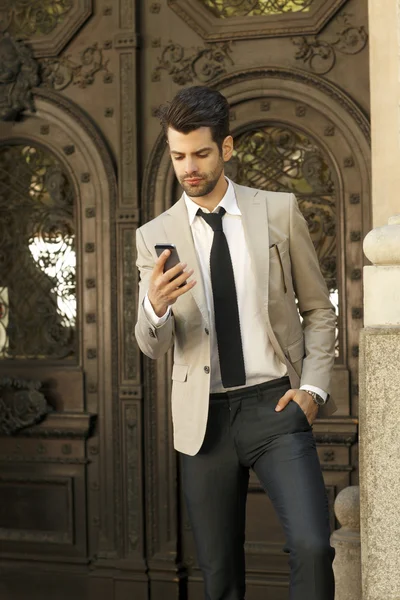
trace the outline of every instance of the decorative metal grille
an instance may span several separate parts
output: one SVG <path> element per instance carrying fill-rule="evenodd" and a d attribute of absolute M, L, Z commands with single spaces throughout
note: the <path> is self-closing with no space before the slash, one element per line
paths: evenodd
<path fill-rule="evenodd" d="M 303 133 L 289 127 L 267 126 L 248 131 L 235 137 L 235 148 L 233 157 L 228 164 L 227 174 L 240 184 L 264 190 L 291 192 L 296 195 L 301 210 L 308 224 L 309 230 L 319 259 L 321 270 L 326 281 L 335 310 L 339 315 L 339 296 L 337 278 L 336 217 L 336 194 L 330 166 L 321 149 Z M 339 336 L 337 331 L 336 355 L 339 356 Z"/>
<path fill-rule="evenodd" d="M 48 151 L 41 148 L 25 145 L 0 146 L 0 358 L 26 359 L 73 358 L 76 352 L 75 344 L 76 304 L 76 265 L 73 187 L 60 162 Z"/>
<path fill-rule="evenodd" d="M 23 35 L 31 37 L 34 35 L 46 35 L 52 32 L 64 19 L 73 6 L 73 0 L 2 0 L 0 3 L 0 32 L 8 31 L 11 35 Z"/>
<path fill-rule="evenodd" d="M 314 0 L 201 0 L 201 2 L 215 14 L 218 18 L 225 18 L 249 16 L 261 16 L 299 12 L 308 12 Z"/>

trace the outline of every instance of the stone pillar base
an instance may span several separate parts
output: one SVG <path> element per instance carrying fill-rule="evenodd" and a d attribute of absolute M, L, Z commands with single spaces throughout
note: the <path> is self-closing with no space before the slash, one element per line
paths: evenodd
<path fill-rule="evenodd" d="M 360 338 L 360 503 L 362 550 L 362 570 L 363 600 L 400 600 L 400 594 L 400 459 L 400 327 L 370 327 L 362 330 Z"/>
<path fill-rule="evenodd" d="M 336 553 L 333 565 L 335 580 L 335 600 L 362 600 L 361 583 L 361 553 L 360 530 L 359 497 L 359 486 L 349 486 L 341 491 L 336 498 L 334 507 L 336 516 L 342 527 L 334 532 L 331 537 L 331 544 L 335 549 Z"/>

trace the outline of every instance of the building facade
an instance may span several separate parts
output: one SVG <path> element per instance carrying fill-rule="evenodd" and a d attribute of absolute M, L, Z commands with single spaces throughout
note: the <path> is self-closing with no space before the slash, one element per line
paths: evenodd
<path fill-rule="evenodd" d="M 336 496 L 345 487 L 358 484 L 358 407 L 362 400 L 358 383 L 359 336 L 363 323 L 363 239 L 370 230 L 396 212 L 388 190 L 384 206 L 371 198 L 369 25 L 367 0 L 65 0 L 25 2 L 14 0 L 0 10 L 0 388 L 0 478 L 2 494 L 0 521 L 1 598 L 53 598 L 82 600 L 140 598 L 202 598 L 202 586 L 190 528 L 181 495 L 179 461 L 173 449 L 169 402 L 171 356 L 153 363 L 140 355 L 134 339 L 138 276 L 135 264 L 135 229 L 170 206 L 180 195 L 155 112 L 183 86 L 210 85 L 226 95 L 230 103 L 235 152 L 227 172 L 234 181 L 257 188 L 295 192 L 310 230 L 338 317 L 334 393 L 339 412 L 329 419 L 319 419 L 314 428 L 331 509 L 332 529 L 337 526 L 332 508 Z M 288 598 L 288 568 L 280 526 L 255 477 L 250 480 L 246 540 L 248 598 Z M 376 93 L 383 94 L 381 79 Z"/>

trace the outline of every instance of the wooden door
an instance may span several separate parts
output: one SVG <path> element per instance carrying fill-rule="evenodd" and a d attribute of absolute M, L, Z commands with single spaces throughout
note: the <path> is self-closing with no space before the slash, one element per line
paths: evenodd
<path fill-rule="evenodd" d="M 178 458 L 173 449 L 169 402 L 171 356 L 153 363 L 140 355 L 133 336 L 137 305 L 137 273 L 135 265 L 135 228 L 169 207 L 180 194 L 155 114 L 159 106 L 185 85 L 204 84 L 220 90 L 228 97 L 236 149 L 228 173 L 236 182 L 265 189 L 295 191 L 308 223 L 338 314 L 337 353 L 334 382 L 338 414 L 317 423 L 315 433 L 331 506 L 339 489 L 357 481 L 358 332 L 362 324 L 362 240 L 370 224 L 368 52 L 367 0 L 105 0 L 36 0 L 30 3 L 14 0 L 0 10 L 0 138 L 0 524 L 1 598 L 63 599 L 200 598 L 203 593 L 191 532 L 181 495 Z M 288 569 L 281 529 L 255 478 L 250 479 L 246 541 L 249 598 L 288 598 Z"/>

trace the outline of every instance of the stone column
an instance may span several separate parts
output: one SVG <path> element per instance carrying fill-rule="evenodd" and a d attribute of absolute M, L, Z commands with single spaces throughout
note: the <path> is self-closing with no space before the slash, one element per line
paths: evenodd
<path fill-rule="evenodd" d="M 396 0 L 369 0 L 369 24 L 370 70 L 371 124 L 372 134 L 372 214 L 374 227 L 385 225 L 388 221 L 389 217 L 400 212 L 400 55 L 400 2 Z"/>
<path fill-rule="evenodd" d="M 389 225 L 374 229 L 365 237 L 364 248 L 366 256 L 374 264 L 364 268 L 364 329 L 361 334 L 360 349 L 360 494 L 363 600 L 400 600 L 400 594 L 400 215 L 389 219 Z"/>
<path fill-rule="evenodd" d="M 363 600 L 400 600 L 400 594 L 400 216 L 392 217 L 400 212 L 400 0 L 369 0 L 370 67 L 372 146 L 372 177 L 373 187 L 372 202 L 373 228 L 364 241 L 365 254 L 373 264 L 364 268 L 364 329 L 360 336 L 360 503 Z"/>

